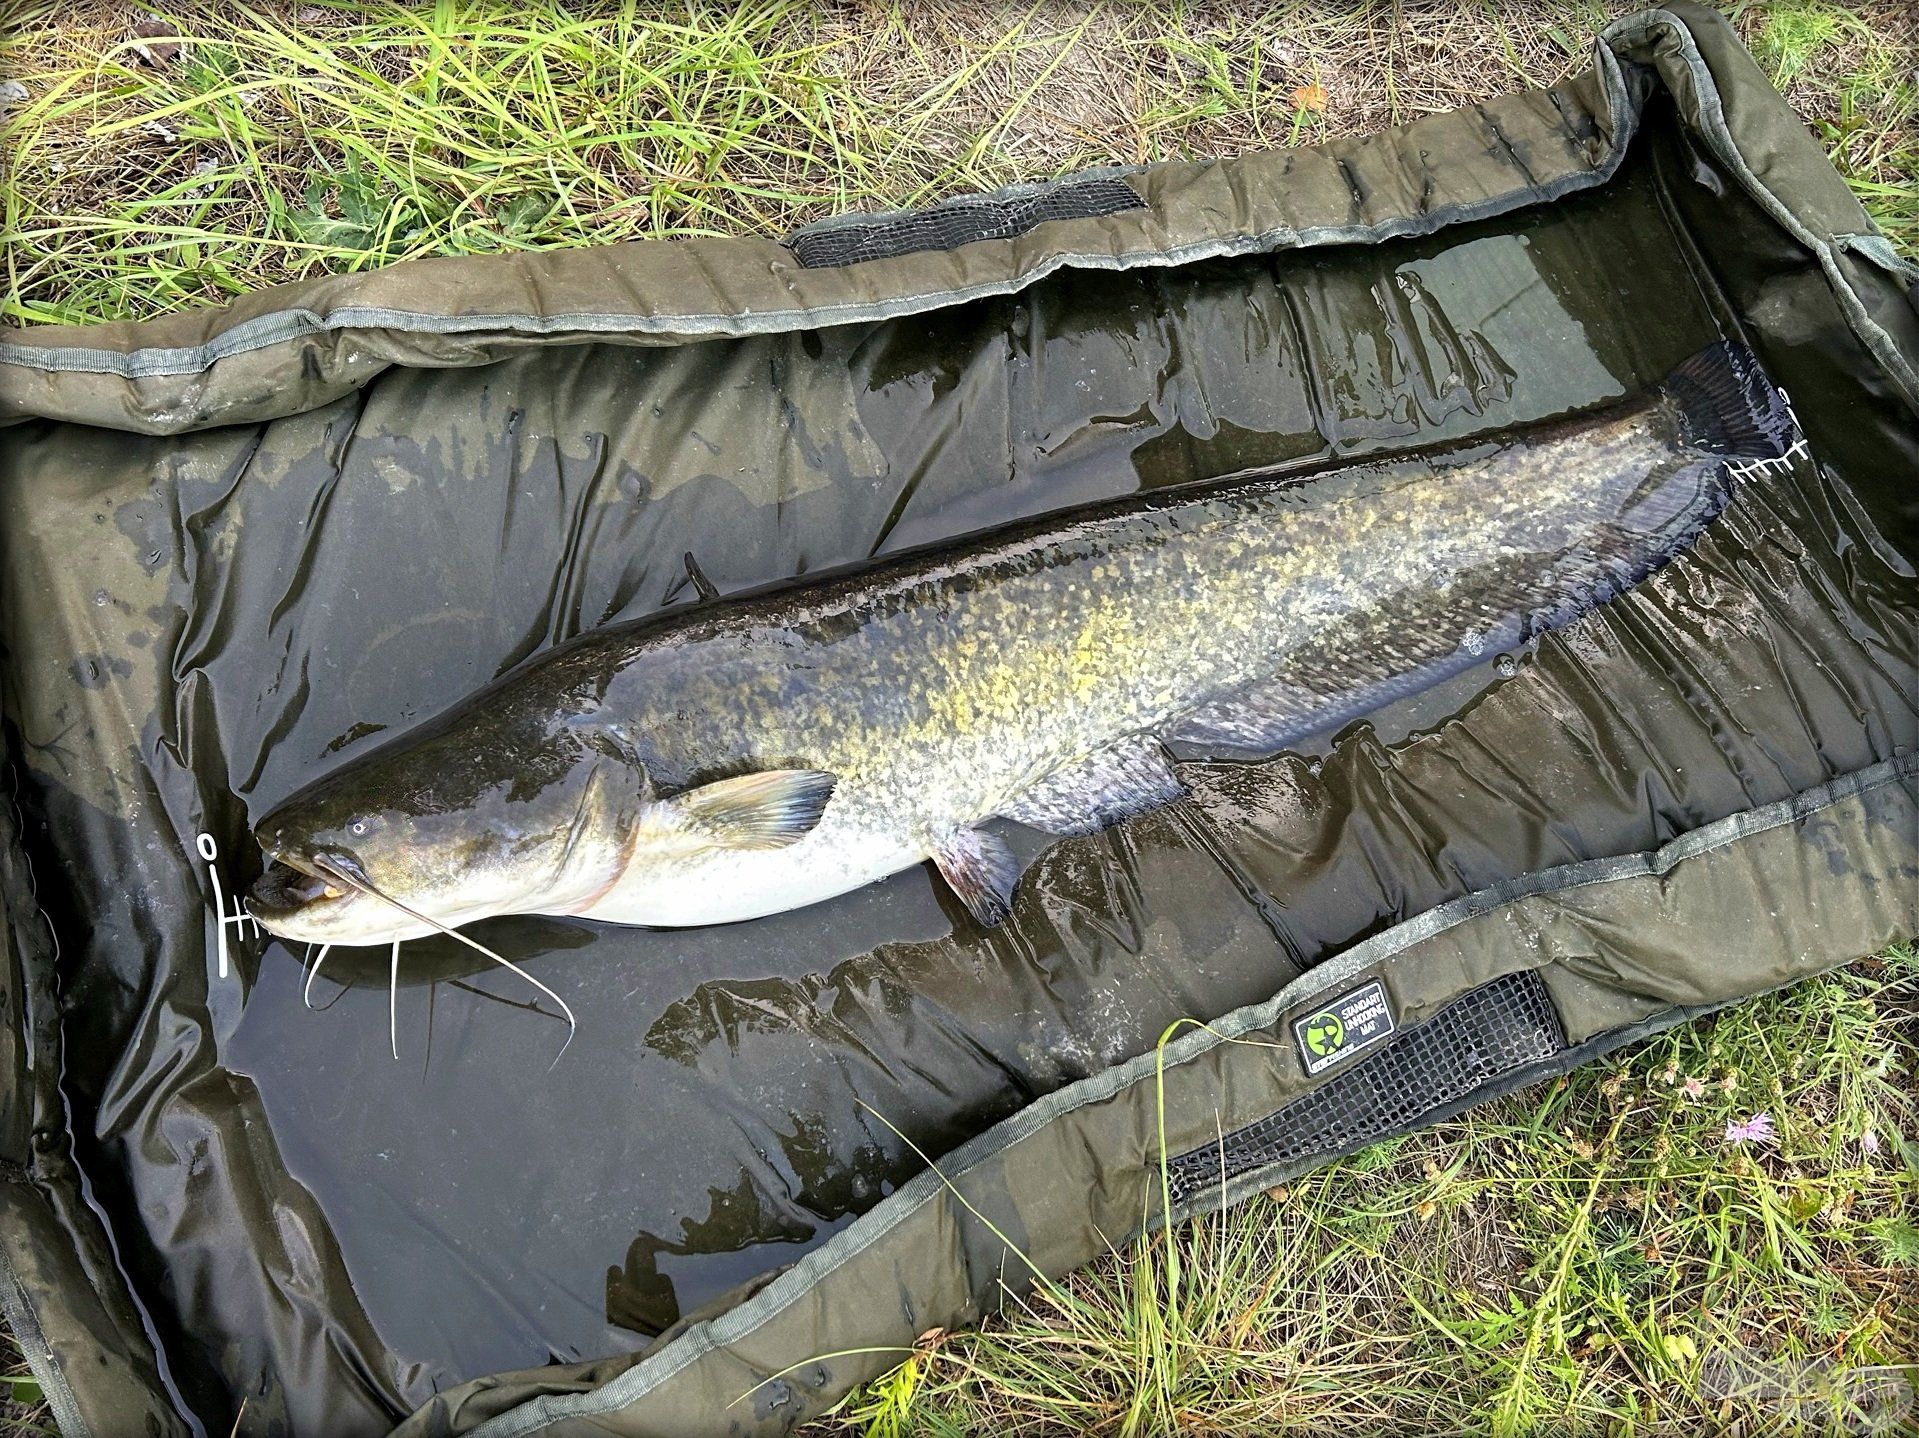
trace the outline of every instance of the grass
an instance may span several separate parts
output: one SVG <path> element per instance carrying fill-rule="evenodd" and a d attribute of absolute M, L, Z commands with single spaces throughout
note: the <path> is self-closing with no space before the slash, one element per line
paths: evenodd
<path fill-rule="evenodd" d="M 839 1427 L 876 1434 L 1321 1432 L 1332 1424 L 1381 1433 L 1700 1433 L 1745 1418 L 1752 1432 L 1892 1431 L 1860 1426 L 1895 1413 L 1919 1354 L 1919 1126 L 1911 1079 L 1919 1060 L 1919 955 L 1906 949 L 1738 1008 L 1415 1136 L 1377 1146 L 1232 1210 L 1126 1249 L 1021 1303 L 978 1334 L 929 1334 L 902 1368 L 842 1406 Z M 1776 1142 L 1729 1141 L 1726 1128 L 1764 1111 L 1775 1123 Z"/>
<path fill-rule="evenodd" d="M 1129 4 L 1095 8 L 1038 2 L 749 0 L 741 6 L 478 0 L 287 5 L 188 0 L 152 12 L 102 0 L 24 0 L 0 56 L 15 97 L 0 129 L 10 168 L 0 195 L 8 250 L 0 316 L 20 323 L 138 317 L 228 298 L 275 281 L 414 258 L 603 243 L 641 236 L 768 232 L 857 205 L 899 205 L 1080 167 L 1302 142 L 1379 127 L 1556 76 L 1583 64 L 1591 31 L 1629 6 L 1617 0 L 1407 0 L 1403 3 Z M 1739 6 L 1739 25 L 1887 225 L 1910 239 L 1919 232 L 1911 175 L 1919 163 L 1919 18 L 1897 0 L 1846 9 L 1803 2 Z"/>
<path fill-rule="evenodd" d="M 1552 79 L 1583 64 L 1591 30 L 1632 5 L 1610 0 L 1465 0 L 1089 5 L 942 0 L 751 0 L 744 5 L 483 0 L 350 4 L 28 2 L 0 41 L 4 230 L 8 240 L 0 316 L 13 323 L 141 317 L 228 298 L 267 283 L 433 254 L 486 253 L 696 233 L 773 232 L 852 206 L 899 205 L 1082 167 L 1316 141 Z M 929 1334 L 897 1372 L 847 1401 L 830 1427 L 875 1433 L 1213 1433 L 1290 1430 L 1686 1433 L 1736 1423 L 1753 1432 L 1831 1431 L 1845 1396 L 1886 1413 L 1898 1361 L 1919 1359 L 1919 958 L 1904 948 L 1684 1030 L 1399 1143 L 1381 1145 L 1237 1209 L 1118 1252 L 969 1334 Z M 1894 242 L 1919 252 L 1919 15 L 1900 1 L 1754 0 L 1728 7 L 1741 32 Z M 46 1432 L 46 1410 L 26 1398 L 17 1351 L 0 1347 L 0 1433 Z M 1777 1143 L 1728 1143 L 1725 1126 L 1764 1110 L 1777 1125 Z M 1772 1367 L 1734 1383 L 1738 1354 Z"/>
<path fill-rule="evenodd" d="M 8 1438 L 40 1438 L 44 1435 L 54 1435 L 50 1409 L 10 1334 L 0 1328 L 0 1434 Z"/>

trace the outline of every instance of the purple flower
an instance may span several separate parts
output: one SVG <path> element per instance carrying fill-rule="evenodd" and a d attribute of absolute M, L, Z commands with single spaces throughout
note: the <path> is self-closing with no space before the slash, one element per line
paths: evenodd
<path fill-rule="evenodd" d="M 1725 1142 L 1732 1144 L 1744 1143 L 1769 1144 L 1775 1142 L 1777 1136 L 1774 1124 L 1768 1113 L 1762 1111 L 1743 1121 L 1728 1120 L 1725 1130 Z"/>
<path fill-rule="evenodd" d="M 1859 1138 L 1859 1145 L 1865 1155 L 1870 1156 L 1876 1155 L 1880 1152 L 1881 1144 L 1878 1136 L 1874 1130 L 1868 1128 L 1863 1131 Z"/>

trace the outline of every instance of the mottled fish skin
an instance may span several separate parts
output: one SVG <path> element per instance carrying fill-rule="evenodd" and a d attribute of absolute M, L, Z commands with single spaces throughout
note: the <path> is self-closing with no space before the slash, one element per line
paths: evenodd
<path fill-rule="evenodd" d="M 1625 416 L 1455 459 L 1418 459 L 1355 467 L 1311 481 L 1255 483 L 1200 499 L 1156 503 L 904 568 L 882 578 L 721 609 L 635 641 L 607 672 L 604 709 L 633 726 L 643 762 L 664 788 L 686 786 L 748 766 L 826 770 L 840 781 L 819 828 L 791 849 L 715 865 L 716 890 L 752 879 L 785 891 L 792 868 L 819 869 L 820 888 L 835 893 L 930 856 L 946 835 L 1004 812 L 1035 784 L 1128 736 L 1171 732 L 1181 717 L 1244 687 L 1287 680 L 1302 693 L 1294 733 L 1323 728 L 1324 714 L 1542 611 L 1575 610 L 1599 583 L 1637 577 L 1685 543 L 1716 507 L 1721 466 L 1682 470 L 1654 406 Z M 624 880 L 587 912 L 638 924 L 744 917 L 787 893 L 674 896 L 690 874 Z"/>
<path fill-rule="evenodd" d="M 1668 561 L 1720 510 L 1730 482 L 1725 463 L 1683 444 L 1681 416 L 1658 394 L 1586 420 L 1543 427 L 1502 443 L 1132 501 L 1071 524 L 1035 527 L 934 557 L 910 557 L 844 578 L 694 608 L 584 635 L 523 666 L 451 714 L 340 771 L 260 826 L 267 853 L 296 856 L 319 841 L 353 852 L 369 881 L 446 923 L 502 912 L 572 913 L 614 922 L 674 926 L 747 918 L 829 898 L 938 855 L 950 877 L 993 867 L 994 851 L 963 853 L 978 824 L 1009 811 L 1054 814 L 1076 768 L 1131 740 L 1189 739 L 1210 750 L 1270 752 L 1568 618 Z M 816 823 L 788 843 L 751 847 L 693 841 L 672 796 L 733 776 L 772 769 L 832 776 Z M 267 917 L 282 933 L 368 943 L 425 931 L 359 904 L 352 922 L 302 927 L 296 905 Z M 356 814 L 393 839 L 357 846 Z"/>

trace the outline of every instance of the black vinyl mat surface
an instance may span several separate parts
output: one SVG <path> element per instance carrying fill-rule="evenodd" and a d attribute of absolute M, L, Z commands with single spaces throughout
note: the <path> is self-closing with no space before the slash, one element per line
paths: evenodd
<path fill-rule="evenodd" d="M 370 1431 L 454 1382 L 494 1371 L 641 1348 L 674 1320 L 807 1251 L 952 1147 L 1042 1095 L 1149 1049 L 1170 1023 L 1263 1001 L 1330 953 L 1456 896 L 1550 865 L 1636 850 L 1887 758 L 1913 742 L 1919 681 L 1909 504 L 1857 407 L 1826 415 L 1818 394 L 1796 392 L 1811 448 L 1748 479 L 1697 545 L 1647 584 L 1577 623 L 1420 697 L 1260 763 L 1186 762 L 1191 800 L 1096 836 L 1060 841 L 1006 826 L 1026 871 L 1012 923 L 982 932 L 926 871 L 911 871 L 817 907 L 723 928 L 659 933 L 563 919 L 498 919 L 476 934 L 560 992 L 584 1020 L 570 1052 L 526 988 L 444 941 L 408 946 L 391 1059 L 384 951 L 334 952 L 304 1005 L 309 954 L 234 927 L 223 972 L 207 908 L 214 874 L 231 895 L 258 871 L 247 827 L 296 788 L 573 632 L 696 599 L 685 557 L 729 593 L 1152 488 L 1305 468 L 1418 443 L 1465 446 L 1641 391 L 1734 324 L 1670 181 L 1708 163 L 1671 147 L 1643 149 L 1604 191 L 1434 237 L 1116 274 L 1060 273 L 1022 293 L 888 322 L 650 350 L 582 343 L 465 370 L 391 369 L 349 397 L 291 418 L 158 440 L 35 422 L 14 430 L 0 470 L 0 605 L 8 730 L 39 899 L 56 931 L 77 1153 L 188 1404 L 211 1416 L 250 1392 L 301 1431 Z M 1374 1061 L 1406 1065 L 1404 1095 L 1354 1067 L 1311 1099 L 1322 1132 L 1359 1135 L 1551 1036 L 1518 984 L 1432 1031 L 1410 1030 Z M 1244 1142 L 1247 1160 L 1310 1140 L 1298 1104 Z M 300 1372 L 303 1390 L 258 1396 L 273 1375 Z M 1182 1182 L 1218 1180 L 1215 1149 Z"/>

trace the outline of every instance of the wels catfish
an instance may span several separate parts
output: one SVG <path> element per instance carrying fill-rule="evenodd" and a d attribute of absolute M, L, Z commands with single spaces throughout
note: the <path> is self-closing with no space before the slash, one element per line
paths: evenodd
<path fill-rule="evenodd" d="M 1018 874 L 1007 846 L 983 824 L 1000 817 L 1056 834 L 1083 834 L 1174 800 L 1183 792 L 1165 745 L 1266 754 L 1450 676 L 1631 586 L 1683 550 L 1727 502 L 1738 461 L 1783 456 L 1793 435 L 1788 409 L 1749 351 L 1723 342 L 1686 361 L 1660 389 L 1607 411 L 1534 428 L 1496 443 L 1341 465 L 1316 474 L 1134 498 L 1076 522 L 1037 524 L 934 555 L 907 556 L 841 577 L 705 604 L 587 633 L 526 662 L 451 711 L 340 767 L 260 820 L 255 836 L 272 863 L 250 894 L 251 913 L 276 935 L 325 944 L 394 943 L 495 915 L 531 912 L 650 927 L 719 924 L 817 903 L 929 860 L 982 925 L 1007 917 Z"/>

